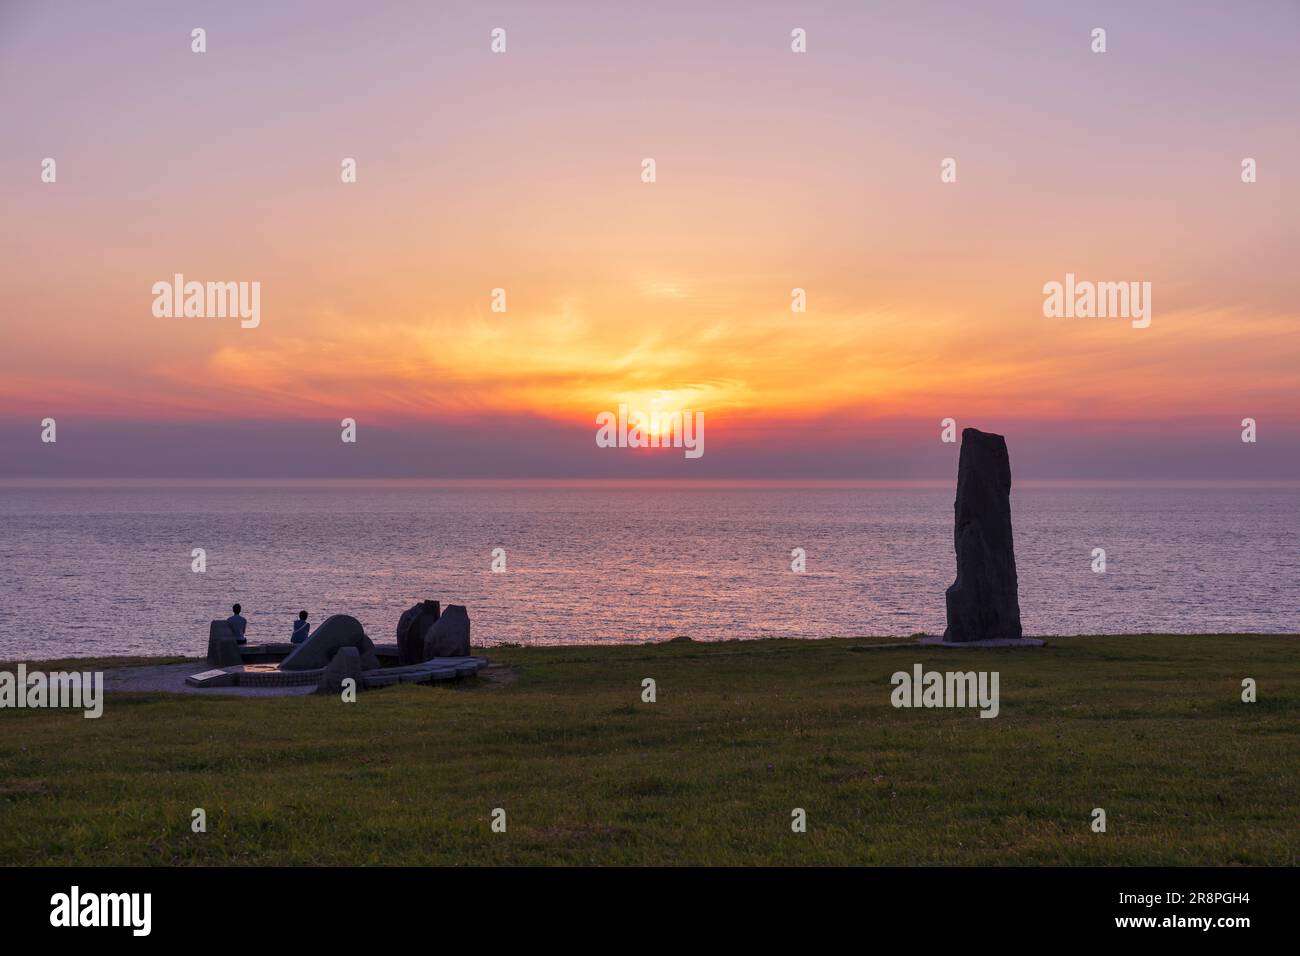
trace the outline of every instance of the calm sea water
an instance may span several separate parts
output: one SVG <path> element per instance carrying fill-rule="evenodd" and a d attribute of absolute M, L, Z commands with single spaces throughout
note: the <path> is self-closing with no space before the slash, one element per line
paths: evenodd
<path fill-rule="evenodd" d="M 203 653 L 208 621 L 242 602 L 252 639 L 287 639 L 296 611 L 308 608 L 315 624 L 331 613 L 350 612 L 379 640 L 392 640 L 399 611 L 423 596 L 469 606 L 476 643 L 640 642 L 685 634 L 697 639 L 942 633 L 945 589 L 954 578 L 951 487 L 440 486 L 353 483 L 333 486 L 0 486 L 0 659 L 134 653 Z M 1085 487 L 1019 485 L 1012 494 L 1023 622 L 1028 634 L 1300 630 L 1300 513 L 1297 488 Z M 1091 571 L 1093 547 L 1107 549 L 1106 574 Z M 791 551 L 807 551 L 807 573 L 791 573 Z M 191 572 L 193 548 L 206 549 L 207 572 Z M 495 547 L 506 550 L 506 573 L 490 571 Z"/>

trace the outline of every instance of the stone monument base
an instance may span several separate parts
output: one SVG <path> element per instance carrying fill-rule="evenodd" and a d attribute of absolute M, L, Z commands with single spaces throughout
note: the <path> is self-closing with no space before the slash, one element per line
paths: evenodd
<path fill-rule="evenodd" d="M 950 648 L 980 648 L 1003 647 L 1041 647 L 1046 646 L 1046 640 L 1031 638 L 1011 638 L 987 639 L 961 642 L 947 641 L 938 636 L 920 638 L 917 643 L 921 645 Z"/>

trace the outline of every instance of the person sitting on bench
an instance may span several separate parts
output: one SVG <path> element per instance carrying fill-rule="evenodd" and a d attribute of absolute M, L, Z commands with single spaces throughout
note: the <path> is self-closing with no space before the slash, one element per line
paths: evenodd
<path fill-rule="evenodd" d="M 233 605 L 233 614 L 227 618 L 227 623 L 234 634 L 238 644 L 246 644 L 245 632 L 247 624 L 246 620 L 241 614 L 241 605 L 237 603 Z"/>
<path fill-rule="evenodd" d="M 307 639 L 310 628 L 308 622 L 308 612 L 304 610 L 300 612 L 298 620 L 294 621 L 292 633 L 291 643 L 296 644 L 301 644 Z"/>

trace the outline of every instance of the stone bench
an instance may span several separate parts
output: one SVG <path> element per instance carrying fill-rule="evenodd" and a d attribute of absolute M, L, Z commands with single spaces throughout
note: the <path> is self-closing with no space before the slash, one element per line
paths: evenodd
<path fill-rule="evenodd" d="M 278 643 L 246 643 L 237 647 L 244 664 L 267 663 L 277 663 L 289 655 L 298 646 L 288 642 Z"/>
<path fill-rule="evenodd" d="M 289 656 L 299 646 L 288 642 L 250 643 L 239 643 L 226 620 L 212 620 L 210 624 L 207 662 L 215 668 L 238 666 L 250 663 L 266 663 L 277 662 Z"/>

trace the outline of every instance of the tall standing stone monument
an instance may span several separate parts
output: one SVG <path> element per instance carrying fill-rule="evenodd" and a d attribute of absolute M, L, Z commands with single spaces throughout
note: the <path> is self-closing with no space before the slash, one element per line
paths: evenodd
<path fill-rule="evenodd" d="M 943 641 L 957 643 L 987 640 L 1020 640 L 1022 635 L 1010 508 L 1011 473 L 1005 437 L 966 427 L 962 433 L 955 505 L 955 543 L 957 574 L 955 582 L 946 591 L 947 625 Z"/>

